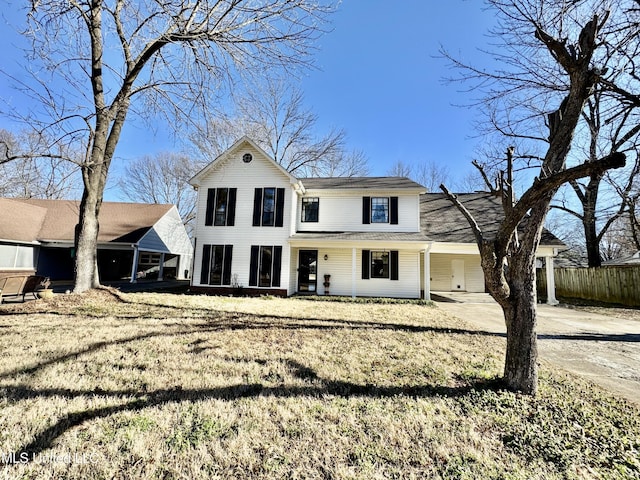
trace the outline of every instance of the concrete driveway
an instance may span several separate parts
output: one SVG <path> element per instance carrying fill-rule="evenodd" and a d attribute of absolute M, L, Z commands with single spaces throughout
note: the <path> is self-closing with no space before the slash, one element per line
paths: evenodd
<path fill-rule="evenodd" d="M 573 373 L 583 376 L 612 392 L 640 405 L 640 321 L 633 319 L 626 319 L 562 307 L 538 304 L 538 345 L 540 358 Z M 502 334 L 507 333 L 501 309 L 488 294 L 441 293 L 437 291 L 436 300 L 438 307 L 476 327 L 481 331 Z"/>

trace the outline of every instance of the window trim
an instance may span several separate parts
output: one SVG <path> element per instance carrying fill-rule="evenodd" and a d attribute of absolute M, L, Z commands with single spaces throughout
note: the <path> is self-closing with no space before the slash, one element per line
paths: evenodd
<path fill-rule="evenodd" d="M 387 250 L 371 250 L 370 253 L 370 275 L 372 279 L 376 278 L 383 279 L 390 279 L 390 252 Z M 378 274 L 375 265 L 375 260 L 383 260 L 382 269 L 382 273 Z M 386 263 L 384 263 L 384 259 L 386 259 Z"/>
<path fill-rule="evenodd" d="M 204 244 L 202 247 L 202 255 L 200 277 L 200 284 L 214 286 L 231 286 L 231 272 L 233 249 L 233 245 L 213 244 Z M 220 277 L 220 283 L 211 283 L 213 263 L 216 256 L 216 249 L 221 254 Z"/>
<path fill-rule="evenodd" d="M 370 216 L 370 223 L 375 224 L 379 224 L 390 223 L 390 197 L 371 197 L 370 205 L 371 209 Z M 380 201 L 382 200 L 386 201 L 384 210 L 385 218 L 383 221 L 376 220 L 374 212 L 375 212 L 376 201 Z"/>
<path fill-rule="evenodd" d="M 386 223 L 392 225 L 398 225 L 399 216 L 398 207 L 399 197 L 395 196 L 384 197 L 380 196 L 376 197 L 364 196 L 362 198 L 362 224 L 381 224 Z M 388 198 L 387 218 L 387 222 L 376 222 L 372 221 L 373 213 L 373 199 L 378 199 L 381 198 Z"/>
<path fill-rule="evenodd" d="M 283 246 L 273 245 L 251 245 L 250 264 L 249 286 L 260 288 L 279 288 L 281 285 L 282 251 Z M 263 270 L 263 265 L 264 253 L 268 248 L 270 256 L 269 277 L 269 285 L 263 284 L 261 277 Z"/>
<path fill-rule="evenodd" d="M 252 225 L 254 226 L 283 227 L 284 221 L 284 212 L 285 188 L 277 187 L 255 187 L 254 192 L 253 214 Z M 265 212 L 265 190 L 274 190 L 273 211 L 271 212 Z M 265 213 L 269 213 L 272 215 L 273 221 L 264 222 Z"/>
<path fill-rule="evenodd" d="M 301 223 L 319 223 L 319 197 L 303 197 L 301 207 Z M 305 214 L 307 213 L 307 209 L 305 207 L 305 203 L 310 204 L 316 204 L 315 213 L 315 220 L 307 220 Z"/>
<path fill-rule="evenodd" d="M 393 281 L 399 280 L 399 250 L 388 250 L 384 249 L 370 250 L 363 249 L 361 259 L 361 277 L 363 280 L 376 279 L 387 279 Z M 388 253 L 388 261 L 387 276 L 373 276 L 373 253 Z"/>
<path fill-rule="evenodd" d="M 233 187 L 221 187 L 217 188 L 208 188 L 205 217 L 205 226 L 234 226 L 235 220 L 235 210 L 237 194 L 237 188 Z M 224 210 L 221 216 L 218 211 L 220 200 L 223 194 L 223 191 L 225 196 L 224 205 Z"/>

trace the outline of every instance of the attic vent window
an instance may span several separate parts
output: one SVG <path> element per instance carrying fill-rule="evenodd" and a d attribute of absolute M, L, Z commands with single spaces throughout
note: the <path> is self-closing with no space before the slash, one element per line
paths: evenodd
<path fill-rule="evenodd" d="M 249 163 L 251 162 L 253 157 L 252 156 L 250 153 L 245 153 L 242 158 L 242 159 L 244 163 Z"/>

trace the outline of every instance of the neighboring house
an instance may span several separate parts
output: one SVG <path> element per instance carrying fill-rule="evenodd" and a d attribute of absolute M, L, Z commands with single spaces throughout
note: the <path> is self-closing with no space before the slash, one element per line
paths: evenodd
<path fill-rule="evenodd" d="M 631 255 L 603 262 L 602 266 L 635 266 L 640 265 L 640 250 Z"/>
<path fill-rule="evenodd" d="M 98 267 L 101 281 L 128 279 L 133 282 L 144 276 L 188 278 L 192 260 L 192 246 L 176 207 L 172 205 L 103 202 L 99 217 L 100 227 L 98 239 Z M 35 273 L 49 277 L 53 280 L 72 280 L 74 276 L 74 236 L 79 216 L 79 202 L 64 200 L 14 199 L 0 198 L 0 276 Z"/>
<path fill-rule="evenodd" d="M 472 232 L 463 216 L 443 194 L 425 194 L 424 187 L 406 178 L 393 177 L 339 178 L 296 178 L 281 167 L 251 140 L 245 136 L 193 177 L 190 182 L 198 191 L 192 290 L 214 293 L 229 293 L 241 286 L 243 293 L 286 295 L 310 293 L 353 296 L 379 296 L 409 298 L 429 298 L 432 290 L 485 292 L 478 249 Z M 490 230 L 502 211 L 499 201 L 488 194 L 460 195 L 460 199 L 477 217 L 482 228 Z M 562 243 L 547 233 L 538 255 L 552 259 Z"/>

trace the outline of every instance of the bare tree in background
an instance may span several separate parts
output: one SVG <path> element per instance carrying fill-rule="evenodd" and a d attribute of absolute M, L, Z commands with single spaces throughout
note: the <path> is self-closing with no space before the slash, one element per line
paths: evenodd
<path fill-rule="evenodd" d="M 97 254 L 98 218 L 111 163 L 128 114 L 155 119 L 162 114 L 172 126 L 199 119 L 214 101 L 224 79 L 255 73 L 263 76 L 273 69 L 305 67 L 310 63 L 310 48 L 332 8 L 314 0 L 266 0 L 262 1 L 234 0 L 31 0 L 28 15 L 30 48 L 25 57 L 25 72 L 36 72 L 32 75 L 12 79 L 31 99 L 39 102 L 39 109 L 26 117 L 17 111 L 12 112 L 37 131 L 44 132 L 58 144 L 82 144 L 85 153 L 80 164 L 84 188 L 81 202 L 77 236 L 75 293 L 99 286 L 96 258 Z"/>
<path fill-rule="evenodd" d="M 211 161 L 232 145 L 236 140 L 245 135 L 252 139 L 286 170 L 298 177 L 359 176 L 366 175 L 369 169 L 367 159 L 363 152 L 346 150 L 346 134 L 344 130 L 331 130 L 323 135 L 318 135 L 317 130 L 318 116 L 305 106 L 302 92 L 282 80 L 272 79 L 250 88 L 243 96 L 236 95 L 234 102 L 234 109 L 230 112 L 223 111 L 212 117 L 192 139 L 199 151 Z"/>
<path fill-rule="evenodd" d="M 162 152 L 152 156 L 145 156 L 128 163 L 118 181 L 118 186 L 125 197 L 134 202 L 161 204 L 175 204 L 189 234 L 191 234 L 196 208 L 196 196 L 195 192 L 188 182 L 191 177 L 204 166 L 202 162 L 197 162 L 188 155 L 169 152 Z"/>
<path fill-rule="evenodd" d="M 40 136 L 32 132 L 22 132 L 16 135 L 0 128 L 0 159 L 11 159 L 11 161 L 0 162 L 0 196 L 15 198 L 65 199 L 77 197 L 81 190 L 81 181 L 79 170 L 75 164 L 70 161 L 73 157 L 72 153 L 65 153 L 60 148 L 50 145 Z M 50 155 L 43 156 L 38 152 L 50 152 Z"/>
<path fill-rule="evenodd" d="M 504 220 L 490 230 L 481 228 L 479 222 L 443 184 L 442 189 L 467 219 L 474 232 L 479 249 L 487 289 L 503 310 L 507 331 L 504 379 L 509 388 L 533 395 L 537 392 L 538 378 L 536 326 L 535 254 L 539 244 L 545 219 L 553 196 L 563 184 L 580 178 L 603 174 L 607 169 L 623 167 L 626 156 L 618 151 L 593 161 L 583 161 L 572 167 L 566 166 L 570 151 L 575 142 L 575 133 L 587 103 L 598 86 L 613 78 L 621 80 L 616 74 L 630 62 L 626 55 L 635 51 L 638 30 L 629 30 L 630 7 L 636 2 L 626 2 L 610 10 L 608 2 L 593 0 L 551 3 L 540 0 L 488 0 L 488 4 L 497 12 L 498 26 L 493 33 L 501 48 L 493 57 L 504 64 L 503 70 L 487 71 L 459 62 L 451 56 L 447 56 L 462 73 L 463 81 L 477 81 L 477 86 L 485 95 L 483 103 L 490 125 L 509 142 L 517 142 L 517 149 L 507 148 L 506 159 L 495 183 L 486 173 L 482 164 L 475 162 L 489 190 L 503 200 Z M 515 187 L 516 160 L 524 162 L 524 169 L 536 168 L 537 173 L 531 185 L 517 198 Z M 616 61 L 603 63 L 612 50 L 616 53 Z M 620 84 L 607 86 L 610 92 Z"/>
<path fill-rule="evenodd" d="M 627 168 L 614 172 L 604 172 L 592 175 L 583 180 L 577 179 L 569 182 L 570 190 L 578 201 L 576 206 L 573 198 L 560 197 L 555 200 L 552 207 L 573 216 L 579 220 L 582 228 L 588 267 L 597 267 L 616 253 L 611 248 L 611 242 L 607 242 L 607 254 L 601 251 L 601 245 L 608 231 L 619 218 L 623 217 L 628 209 L 626 201 L 633 187 L 640 166 L 637 161 L 628 163 Z M 594 92 L 587 102 L 582 117 L 586 132 L 583 135 L 585 148 L 575 148 L 588 162 L 593 162 L 604 156 L 619 152 L 637 157 L 638 142 L 640 138 L 640 123 L 639 112 L 640 102 L 636 105 L 632 102 L 620 103 L 608 90 L 607 83 L 594 86 Z M 636 88 L 640 89 L 640 83 Z"/>
<path fill-rule="evenodd" d="M 434 192 L 438 189 L 440 184 L 447 183 L 451 180 L 451 176 L 449 170 L 446 166 L 429 161 L 413 163 L 409 164 L 399 160 L 387 171 L 387 175 L 403 177 L 407 177 L 420 184 L 426 187 L 427 192 Z"/>

